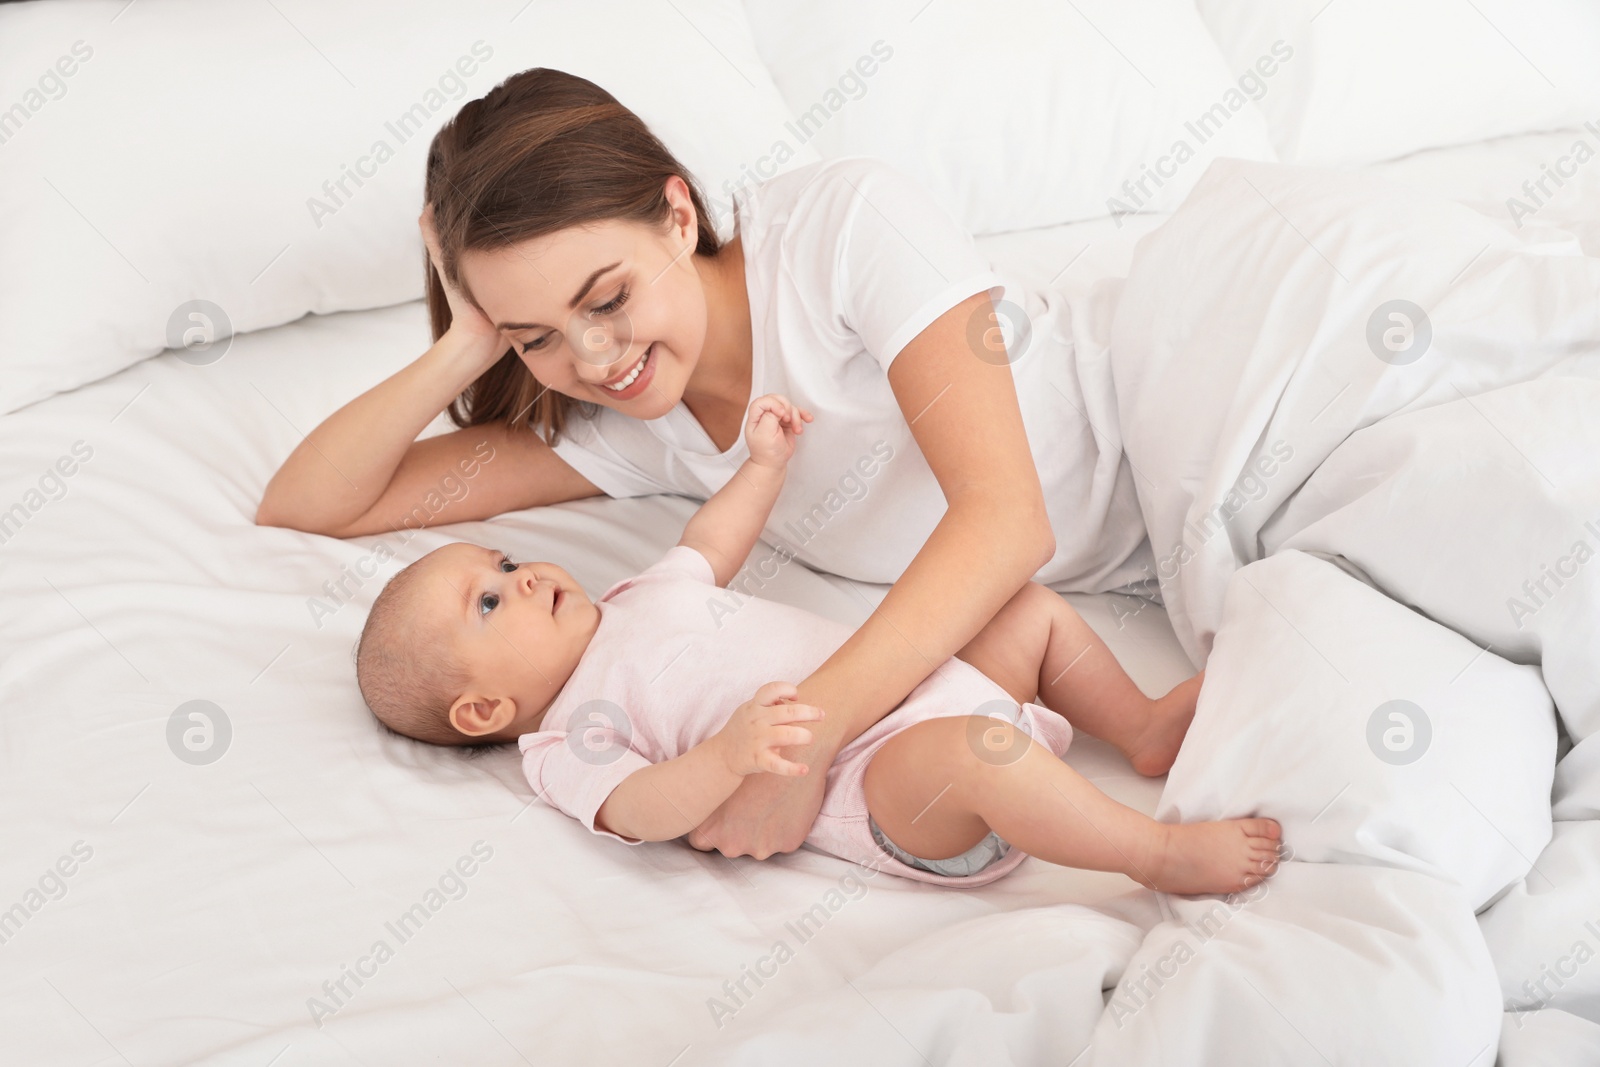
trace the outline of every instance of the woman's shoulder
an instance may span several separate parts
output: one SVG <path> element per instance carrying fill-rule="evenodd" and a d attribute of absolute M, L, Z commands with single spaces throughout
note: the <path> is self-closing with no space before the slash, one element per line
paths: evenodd
<path fill-rule="evenodd" d="M 753 272 L 757 278 L 803 280 L 837 298 L 841 275 L 852 265 L 862 270 L 875 263 L 879 269 L 926 268 L 924 249 L 955 250 L 957 260 L 977 258 L 972 237 L 940 202 L 908 174 L 879 157 L 855 155 L 830 158 L 800 166 L 762 182 L 747 199 L 741 213 L 746 255 L 754 259 Z M 901 261 L 908 257 L 919 261 L 910 265 Z"/>
<path fill-rule="evenodd" d="M 865 354 L 886 369 L 906 343 L 942 313 L 982 289 L 1004 294 L 1011 284 L 977 246 L 974 238 L 937 198 L 906 173 L 885 160 L 870 156 L 841 156 L 796 168 L 767 181 L 747 220 L 751 225 L 745 249 L 752 285 L 752 315 L 807 336 L 778 338 L 772 345 L 777 358 L 816 360 L 821 353 L 834 352 L 839 366 Z M 773 314 L 773 306 L 780 301 L 800 314 Z"/>

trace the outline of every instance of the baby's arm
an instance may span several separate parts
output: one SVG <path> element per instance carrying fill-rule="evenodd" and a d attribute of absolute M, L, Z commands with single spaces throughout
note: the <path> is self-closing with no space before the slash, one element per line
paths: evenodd
<path fill-rule="evenodd" d="M 724 587 L 742 568 L 764 527 L 784 482 L 787 463 L 793 451 L 793 439 L 813 417 L 778 394 L 767 394 L 751 404 L 744 433 L 751 453 L 735 475 L 696 512 L 685 528 L 680 544 L 697 549 L 711 563 L 717 586 Z"/>
<path fill-rule="evenodd" d="M 608 796 L 596 813 L 595 826 L 632 840 L 653 841 L 671 840 L 689 832 L 729 797 L 744 777 L 729 770 L 712 738 L 673 759 L 643 767 L 628 775 Z"/>
<path fill-rule="evenodd" d="M 763 770 L 792 776 L 808 774 L 809 767 L 780 758 L 777 748 L 810 743 L 812 736 L 807 728 L 788 724 L 823 718 L 822 709 L 789 701 L 798 693 L 794 685 L 776 681 L 760 687 L 754 698 L 739 707 L 719 732 L 676 758 L 633 771 L 612 791 L 596 812 L 595 826 L 633 840 L 654 841 L 672 840 L 693 830 L 732 794 L 745 775 Z"/>

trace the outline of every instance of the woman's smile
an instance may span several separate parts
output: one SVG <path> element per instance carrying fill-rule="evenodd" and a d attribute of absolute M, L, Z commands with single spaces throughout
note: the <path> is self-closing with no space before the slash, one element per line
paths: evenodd
<path fill-rule="evenodd" d="M 642 393 L 652 378 L 654 365 L 651 359 L 654 347 L 653 342 L 644 352 L 638 361 L 620 375 L 599 385 L 616 399 L 629 399 Z"/>

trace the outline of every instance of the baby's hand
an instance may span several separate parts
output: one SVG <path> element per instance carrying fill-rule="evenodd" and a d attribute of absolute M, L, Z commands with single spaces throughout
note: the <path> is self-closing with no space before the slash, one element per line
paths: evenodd
<path fill-rule="evenodd" d="M 781 469 L 785 467 L 794 451 L 794 437 L 803 432 L 804 424 L 813 420 L 813 416 L 778 394 L 767 394 L 752 402 L 748 413 L 745 433 L 751 459 L 760 465 Z"/>
<path fill-rule="evenodd" d="M 802 776 L 808 774 L 809 766 L 784 759 L 777 754 L 777 749 L 810 743 L 812 732 L 804 727 L 784 724 L 823 719 L 824 710 L 807 704 L 786 703 L 797 695 L 797 687 L 787 682 L 770 682 L 758 689 L 754 698 L 741 705 L 720 731 L 709 742 L 718 746 L 730 771 L 741 776 L 764 771 L 789 776 Z"/>

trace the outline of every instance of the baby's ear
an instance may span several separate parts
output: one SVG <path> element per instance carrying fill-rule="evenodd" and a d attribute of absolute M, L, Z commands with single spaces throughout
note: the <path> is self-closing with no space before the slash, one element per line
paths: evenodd
<path fill-rule="evenodd" d="M 478 693 L 468 693 L 457 699 L 450 709 L 449 719 L 453 727 L 460 733 L 475 738 L 499 732 L 514 721 L 516 712 L 515 703 L 509 698 L 490 698 Z"/>

